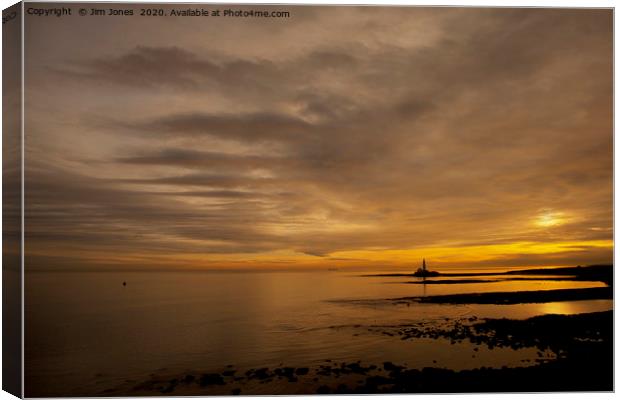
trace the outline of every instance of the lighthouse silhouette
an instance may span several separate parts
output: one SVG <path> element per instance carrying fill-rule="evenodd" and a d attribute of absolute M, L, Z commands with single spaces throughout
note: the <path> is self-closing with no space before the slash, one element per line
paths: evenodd
<path fill-rule="evenodd" d="M 422 277 L 424 281 L 426 277 L 437 276 L 439 275 L 439 273 L 432 271 L 427 270 L 426 263 L 426 261 L 427 260 L 423 259 L 422 264 L 422 266 L 417 269 L 413 276 L 420 277 Z"/>

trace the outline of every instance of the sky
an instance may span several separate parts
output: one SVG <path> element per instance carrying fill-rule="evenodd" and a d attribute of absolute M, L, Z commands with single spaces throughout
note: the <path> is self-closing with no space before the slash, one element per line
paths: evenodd
<path fill-rule="evenodd" d="M 275 6 L 290 13 L 290 18 L 158 17 L 27 17 L 25 30 L 26 122 L 26 269 L 206 269 L 368 267 L 377 268 L 417 268 L 424 256 L 431 267 L 454 268 L 575 265 L 611 262 L 613 257 L 612 104 L 612 10 Z M 258 6 L 234 6 L 238 9 L 265 9 Z"/>

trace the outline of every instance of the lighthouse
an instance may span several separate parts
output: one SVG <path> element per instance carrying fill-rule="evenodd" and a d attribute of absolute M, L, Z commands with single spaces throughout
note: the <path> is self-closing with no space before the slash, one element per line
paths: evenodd
<path fill-rule="evenodd" d="M 413 275 L 413 276 L 425 278 L 428 277 L 432 277 L 440 275 L 438 272 L 434 271 L 427 270 L 426 266 L 426 262 L 423 258 L 422 264 Z"/>

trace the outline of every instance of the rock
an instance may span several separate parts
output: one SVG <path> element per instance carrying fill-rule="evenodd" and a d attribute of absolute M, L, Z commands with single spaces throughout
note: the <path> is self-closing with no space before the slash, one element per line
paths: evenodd
<path fill-rule="evenodd" d="M 203 374 L 200 379 L 200 386 L 219 385 L 224 385 L 225 383 L 223 379 L 219 374 L 215 373 L 212 373 L 208 374 Z"/>
<path fill-rule="evenodd" d="M 316 392 L 318 394 L 329 394 L 330 392 L 329 386 L 323 385 L 319 387 Z"/>

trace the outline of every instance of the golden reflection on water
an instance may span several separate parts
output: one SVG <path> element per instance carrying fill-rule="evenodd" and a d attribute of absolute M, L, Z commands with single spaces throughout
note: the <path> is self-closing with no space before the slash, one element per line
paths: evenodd
<path fill-rule="evenodd" d="M 573 309 L 573 305 L 569 303 L 544 303 L 540 306 L 542 313 L 547 314 L 570 314 L 574 313 Z"/>
<path fill-rule="evenodd" d="M 460 311 L 461 317 L 474 316 L 481 318 L 491 318 L 525 319 L 548 314 L 559 314 L 570 315 L 583 313 L 608 311 L 613 309 L 613 300 L 581 300 L 579 301 L 545 303 L 526 303 L 506 305 L 481 304 L 459 305 L 451 305 L 435 306 L 435 310 L 432 310 L 430 305 L 425 311 L 427 315 L 437 315 L 446 314 L 451 311 L 455 313 Z"/>
<path fill-rule="evenodd" d="M 536 304 L 540 314 L 576 314 L 586 312 L 602 311 L 613 307 L 609 300 L 595 300 L 593 301 L 557 302 L 549 303 Z"/>

